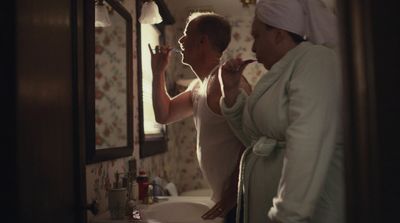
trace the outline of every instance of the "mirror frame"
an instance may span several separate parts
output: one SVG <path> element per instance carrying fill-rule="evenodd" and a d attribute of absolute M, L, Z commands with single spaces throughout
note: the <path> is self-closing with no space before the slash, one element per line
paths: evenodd
<path fill-rule="evenodd" d="M 139 129 L 140 159 L 163 153 L 167 151 L 168 131 L 168 126 L 166 126 L 166 131 L 164 131 L 162 136 L 158 136 L 146 138 L 144 131 L 143 114 L 142 82 L 141 55 L 142 50 L 141 47 L 141 25 L 138 21 L 136 24 L 136 28 L 137 58 L 138 85 L 139 123 Z M 165 45 L 165 26 L 170 25 L 175 23 L 175 20 L 169 11 L 167 6 L 163 0 L 155 0 L 155 2 L 158 6 L 160 15 L 163 19 L 162 23 L 152 25 L 160 31 L 160 43 Z M 141 14 L 141 9 L 144 2 L 137 0 L 136 3 L 136 20 L 137 22 Z"/>
<path fill-rule="evenodd" d="M 103 0 L 106 2 L 125 20 L 126 24 L 126 69 L 127 73 L 126 77 L 127 83 L 126 87 L 127 91 L 127 146 L 119 147 L 113 147 L 105 149 L 100 149 L 96 150 L 96 146 L 95 142 L 96 138 L 95 119 L 95 43 L 95 26 L 94 28 L 95 19 L 94 0 L 90 1 L 86 1 L 86 12 L 85 25 L 86 29 L 85 36 L 85 74 L 85 92 L 86 96 L 85 100 L 86 108 L 85 107 L 86 113 L 85 117 L 86 123 L 85 133 L 86 155 L 86 164 L 95 163 L 118 158 L 131 156 L 133 153 L 133 104 L 133 60 L 132 15 L 116 0 Z"/>

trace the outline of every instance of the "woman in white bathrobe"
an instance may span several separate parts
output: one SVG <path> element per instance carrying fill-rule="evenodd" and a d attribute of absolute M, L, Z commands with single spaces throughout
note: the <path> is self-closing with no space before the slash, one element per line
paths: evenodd
<path fill-rule="evenodd" d="M 256 7 L 256 15 L 252 26 L 253 48 L 258 62 L 263 64 L 269 71 L 259 81 L 249 97 L 239 89 L 239 78 L 246 65 L 251 61 L 233 60 L 226 63 L 223 67 L 219 77 L 222 84 L 221 108 L 235 132 L 247 147 L 242 157 L 239 184 L 238 211 L 242 211 L 243 222 L 254 223 L 276 222 L 291 223 L 303 222 L 318 223 L 344 223 L 344 187 L 342 121 L 342 85 L 340 69 L 335 51 L 323 45 L 335 46 L 335 30 L 329 30 L 335 27 L 335 17 L 317 0 L 260 0 Z M 308 41 L 302 41 L 302 36 L 306 36 Z"/>

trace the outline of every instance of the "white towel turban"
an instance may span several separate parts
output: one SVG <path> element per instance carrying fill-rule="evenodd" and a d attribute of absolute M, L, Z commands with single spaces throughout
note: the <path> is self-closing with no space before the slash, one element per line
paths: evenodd
<path fill-rule="evenodd" d="M 256 7 L 256 15 L 259 20 L 268 25 L 294 33 L 304 37 L 312 43 L 325 45 L 329 47 L 336 47 L 338 38 L 337 33 L 337 22 L 335 14 L 327 8 L 325 4 L 319 0 L 258 0 Z"/>

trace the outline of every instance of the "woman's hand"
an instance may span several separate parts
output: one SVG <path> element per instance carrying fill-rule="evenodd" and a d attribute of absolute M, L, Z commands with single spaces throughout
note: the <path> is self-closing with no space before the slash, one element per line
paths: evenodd
<path fill-rule="evenodd" d="M 151 60 L 151 65 L 153 73 L 153 75 L 159 75 L 163 74 L 166 70 L 169 63 L 170 53 L 172 49 L 168 46 L 158 46 L 158 45 L 155 47 L 154 54 L 150 44 L 148 44 L 149 52 L 150 50 Z"/>
<path fill-rule="evenodd" d="M 255 61 L 251 59 L 243 61 L 241 58 L 236 58 L 238 59 L 233 59 L 226 62 L 222 67 L 222 71 L 220 77 L 219 75 L 219 80 L 221 88 L 222 96 L 225 97 L 225 102 L 227 105 L 229 107 L 233 105 L 239 92 L 239 88 L 242 74 L 243 70 L 245 69 L 247 65 Z"/>

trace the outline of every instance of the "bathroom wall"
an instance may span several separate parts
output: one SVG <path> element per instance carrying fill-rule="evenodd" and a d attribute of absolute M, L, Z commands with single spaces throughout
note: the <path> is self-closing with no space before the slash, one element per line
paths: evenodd
<path fill-rule="evenodd" d="M 139 158 L 138 122 L 139 124 L 138 115 L 138 105 L 136 89 L 137 89 L 137 81 L 134 77 L 134 110 L 134 151 L 131 157 L 122 158 L 88 165 L 86 167 L 86 181 L 87 203 L 91 203 L 93 199 L 99 202 L 100 213 L 107 210 L 108 191 L 114 183 L 114 174 L 117 172 L 126 172 L 128 160 L 135 157 L 140 162 Z M 133 21 L 133 68 L 134 74 L 137 74 L 137 67 L 136 60 L 137 56 L 136 49 L 136 10 L 135 8 L 136 0 L 125 0 L 121 2 L 124 6 L 131 14 Z M 88 216 L 88 221 L 94 216 L 89 212 L 87 212 Z M 99 96 L 103 92 L 102 88 L 97 88 Z M 97 73 L 96 78 L 101 79 L 101 75 Z M 101 44 L 107 44 L 107 41 L 104 42 L 105 37 Z M 97 48 L 96 50 L 100 53 L 101 49 Z M 105 80 L 102 84 L 107 84 Z M 103 121 L 109 121 L 108 119 Z"/>

